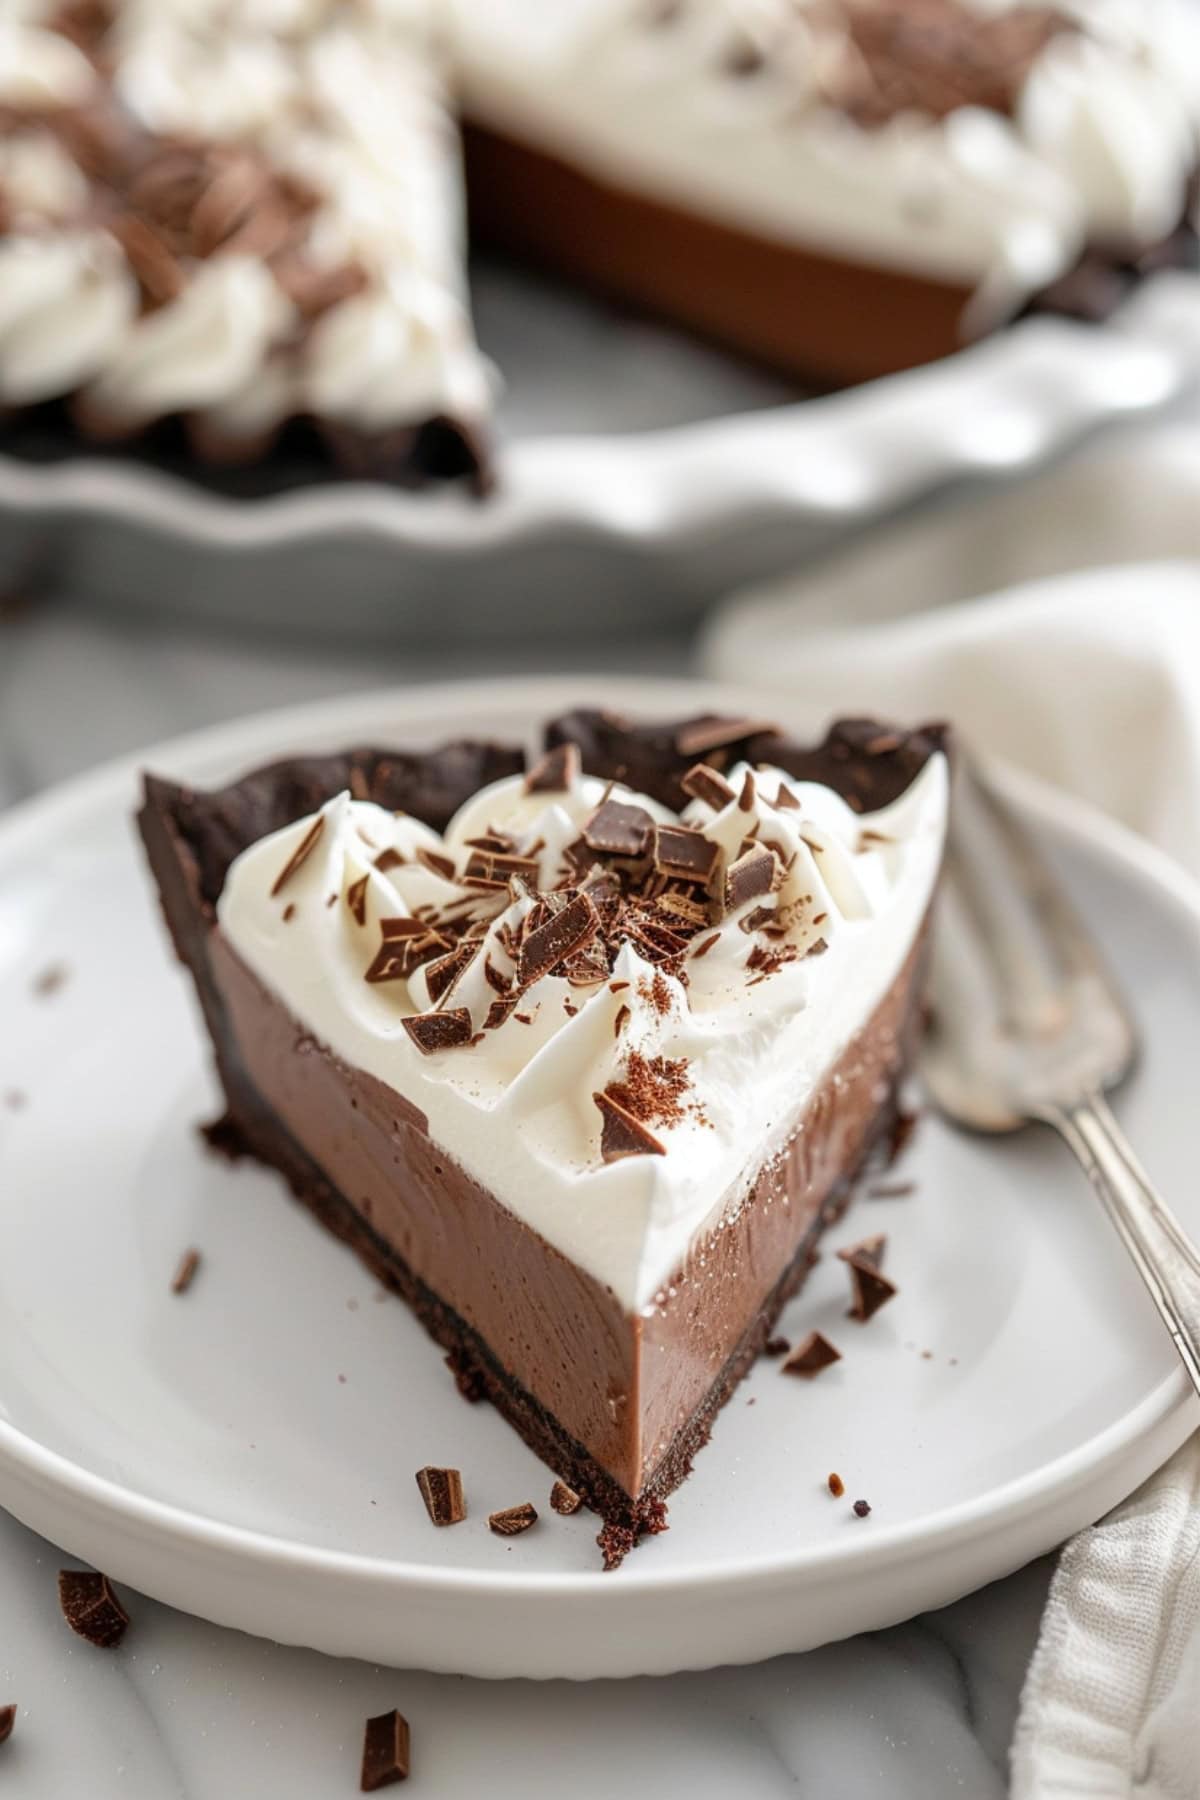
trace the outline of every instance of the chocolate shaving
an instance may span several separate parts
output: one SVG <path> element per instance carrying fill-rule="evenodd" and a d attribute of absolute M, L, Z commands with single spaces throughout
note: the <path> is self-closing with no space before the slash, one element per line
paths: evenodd
<path fill-rule="evenodd" d="M 563 742 L 545 753 L 529 770 L 525 777 L 524 790 L 527 794 L 569 791 L 578 779 L 581 771 L 581 761 L 578 746 L 572 742 Z"/>
<path fill-rule="evenodd" d="M 119 1644 L 129 1624 L 129 1618 L 113 1590 L 107 1576 L 97 1571 L 61 1570 L 58 1577 L 59 1604 L 64 1617 L 71 1630 L 97 1648 L 111 1648 Z"/>
<path fill-rule="evenodd" d="M 465 970 L 473 961 L 478 951 L 478 942 L 464 940 L 450 952 L 426 965 L 425 978 L 430 1000 L 437 1005 Z"/>
<path fill-rule="evenodd" d="M 408 1723 L 399 1711 L 394 1710 L 368 1719 L 365 1726 L 361 1776 L 361 1792 L 374 1792 L 407 1779 L 410 1772 L 410 1733 Z"/>
<path fill-rule="evenodd" d="M 651 815 L 641 807 L 606 799 L 583 827 L 582 836 L 589 849 L 603 854 L 636 857 L 645 853 L 655 824 Z"/>
<path fill-rule="evenodd" d="M 550 1494 L 550 1506 L 558 1515 L 569 1516 L 575 1514 L 583 1504 L 583 1496 L 560 1480 L 556 1480 Z"/>
<path fill-rule="evenodd" d="M 852 1510 L 857 1517 L 862 1518 L 868 1517 L 872 1509 L 870 1503 L 863 1499 L 858 1499 L 853 1504 Z"/>
<path fill-rule="evenodd" d="M 484 1030 L 495 1030 L 500 1028 L 514 1012 L 517 1002 L 515 995 L 496 999 L 491 1005 L 484 1021 Z"/>
<path fill-rule="evenodd" d="M 841 1359 L 841 1353 L 819 1331 L 813 1330 L 799 1343 L 782 1364 L 782 1372 L 808 1379 L 812 1379 Z"/>
<path fill-rule="evenodd" d="M 827 1478 L 827 1486 L 830 1493 L 834 1498 L 840 1498 L 844 1496 L 845 1486 L 841 1476 L 835 1472 L 831 1472 Z"/>
<path fill-rule="evenodd" d="M 449 948 L 449 940 L 420 919 L 411 916 L 380 919 L 381 945 L 363 978 L 371 985 L 406 979 L 423 963 L 438 957 Z"/>
<path fill-rule="evenodd" d="M 766 1341 L 763 1352 L 766 1356 L 774 1358 L 786 1355 L 791 1347 L 790 1340 L 781 1334 L 769 1337 Z"/>
<path fill-rule="evenodd" d="M 538 859 L 503 852 L 474 849 L 468 860 L 462 882 L 484 881 L 502 888 L 508 885 L 510 878 L 518 876 L 531 883 L 536 883 L 539 871 Z"/>
<path fill-rule="evenodd" d="M 771 723 L 751 718 L 729 718 L 714 715 L 696 719 L 680 726 L 675 732 L 675 747 L 680 755 L 702 757 L 709 751 L 726 748 L 731 745 L 761 734 L 778 735 L 778 727 Z"/>
<path fill-rule="evenodd" d="M 483 973 L 487 983 L 497 994 L 506 995 L 511 987 L 511 978 L 499 969 L 492 963 L 490 955 L 485 954 Z"/>
<path fill-rule="evenodd" d="M 182 1296 L 190 1288 L 201 1261 L 201 1253 L 193 1247 L 184 1252 L 177 1267 L 171 1283 L 171 1293 Z"/>
<path fill-rule="evenodd" d="M 361 927 L 366 923 L 368 875 L 363 875 L 346 890 L 347 905 L 356 923 Z"/>
<path fill-rule="evenodd" d="M 455 863 L 451 857 L 422 846 L 417 851 L 417 860 L 425 868 L 449 881 L 453 881 L 455 877 Z"/>
<path fill-rule="evenodd" d="M 774 803 L 775 808 L 781 810 L 802 810 L 801 803 L 790 787 L 781 781 Z"/>
<path fill-rule="evenodd" d="M 314 819 L 298 845 L 276 878 L 270 890 L 270 897 L 276 897 L 294 876 L 314 849 L 323 832 L 325 824 L 325 814 L 321 811 Z"/>
<path fill-rule="evenodd" d="M 721 811 L 735 799 L 734 789 L 721 775 L 704 763 L 698 763 L 681 778 L 680 785 L 688 796 L 702 800 L 715 811 Z"/>
<path fill-rule="evenodd" d="M 706 886 L 715 871 L 720 853 L 719 846 L 699 831 L 684 826 L 656 824 L 653 833 L 653 863 L 659 873 L 680 878 Z"/>
<path fill-rule="evenodd" d="M 889 1167 L 896 1162 L 906 1149 L 916 1127 L 918 1115 L 914 1112 L 898 1111 L 892 1123 L 887 1146 L 887 1163 Z"/>
<path fill-rule="evenodd" d="M 402 1024 L 416 1047 L 426 1056 L 461 1046 L 471 1041 L 473 1030 L 469 1011 L 465 1008 L 411 1015 L 403 1018 Z"/>
<path fill-rule="evenodd" d="M 435 1526 L 442 1527 L 461 1522 L 467 1515 L 460 1470 L 453 1468 L 427 1466 L 416 1472 L 416 1481 L 431 1521 Z"/>
<path fill-rule="evenodd" d="M 916 1184 L 910 1180 L 900 1182 L 884 1183 L 871 1186 L 867 1188 L 867 1199 L 895 1199 L 909 1197 L 915 1190 Z"/>
<path fill-rule="evenodd" d="M 608 1164 L 636 1155 L 649 1154 L 666 1155 L 665 1147 L 632 1113 L 606 1093 L 594 1093 L 592 1097 L 602 1115 L 601 1150 L 602 1162 Z"/>
<path fill-rule="evenodd" d="M 720 939 L 720 932 L 713 932 L 692 949 L 693 958 L 699 958 L 708 954 Z"/>
<path fill-rule="evenodd" d="M 737 801 L 738 810 L 748 812 L 753 810 L 757 797 L 757 788 L 754 776 L 752 771 L 747 770 Z"/>
<path fill-rule="evenodd" d="M 897 1293 L 897 1287 L 880 1271 L 886 1244 L 886 1237 L 880 1234 L 864 1240 L 859 1244 L 838 1251 L 837 1254 L 850 1268 L 853 1300 L 848 1316 L 865 1323 Z"/>
<path fill-rule="evenodd" d="M 0 1707 L 0 1744 L 4 1743 L 11 1737 L 17 1714 L 17 1705 L 9 1703 Z"/>
<path fill-rule="evenodd" d="M 512 1536 L 522 1534 L 537 1522 L 538 1515 L 535 1508 L 531 1502 L 526 1502 L 488 1514 L 488 1527 L 499 1536 Z"/>
<path fill-rule="evenodd" d="M 386 873 L 397 867 L 405 866 L 407 860 L 401 852 L 393 847 L 386 847 L 374 860 L 374 866 L 380 873 Z"/>
<path fill-rule="evenodd" d="M 521 946 L 517 975 L 520 986 L 526 987 L 554 969 L 563 959 L 576 953 L 595 937 L 599 928 L 599 919 L 594 905 L 586 893 L 578 892 L 561 910 L 553 914 L 526 936 Z"/>
<path fill-rule="evenodd" d="M 727 911 L 735 911 L 751 900 L 771 893 L 776 883 L 778 865 L 772 851 L 760 845 L 749 850 L 730 865 L 726 874 L 724 899 Z"/>
<path fill-rule="evenodd" d="M 621 1004 L 614 1018 L 614 1037 L 618 1037 L 631 1015 L 631 1010 L 627 1004 Z"/>

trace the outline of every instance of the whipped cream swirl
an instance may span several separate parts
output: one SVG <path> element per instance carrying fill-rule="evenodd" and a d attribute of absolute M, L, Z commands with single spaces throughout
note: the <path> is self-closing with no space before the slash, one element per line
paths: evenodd
<path fill-rule="evenodd" d="M 787 1142 L 812 1094 L 894 983 L 921 930 L 940 865 L 947 806 L 946 760 L 938 754 L 889 808 L 860 817 L 832 790 L 767 769 L 730 771 L 733 797 L 691 800 L 681 816 L 618 786 L 610 796 L 666 826 L 681 821 L 721 851 L 718 867 L 736 864 L 747 840 L 772 847 L 775 886 L 720 905 L 677 958 L 665 960 L 631 932 L 608 967 L 525 970 L 519 948 L 547 891 L 572 885 L 572 851 L 605 795 L 605 783 L 577 775 L 562 792 L 528 792 L 521 777 L 485 787 L 462 808 L 443 834 L 341 793 L 316 814 L 250 846 L 231 865 L 217 910 L 222 930 L 234 949 L 302 1025 L 343 1060 L 399 1091 L 426 1115 L 432 1137 L 507 1208 L 612 1291 L 629 1310 L 651 1307 L 698 1233 L 740 1205 L 764 1159 Z M 598 1093 L 625 1094 L 637 1068 L 662 1076 L 671 1092 L 657 1113 L 639 1114 L 663 1152 L 604 1161 Z M 478 947 L 450 987 L 436 962 L 422 960 L 405 979 L 368 979 L 386 945 L 385 919 L 394 933 L 454 919 Z M 530 867 L 511 884 L 472 883 L 468 873 L 488 839 L 505 842 Z M 424 1053 L 405 1022 L 454 1012 L 464 1041 Z"/>

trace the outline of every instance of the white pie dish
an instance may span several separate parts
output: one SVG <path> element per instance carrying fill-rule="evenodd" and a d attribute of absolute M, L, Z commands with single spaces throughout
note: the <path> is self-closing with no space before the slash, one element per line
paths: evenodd
<path fill-rule="evenodd" d="M 843 1270 L 827 1255 L 782 1322 L 792 1337 L 816 1324 L 842 1345 L 845 1361 L 811 1386 L 784 1379 L 765 1361 L 736 1393 L 671 1509 L 672 1530 L 639 1549 L 616 1576 L 600 1574 L 591 1517 L 556 1518 L 545 1505 L 552 1477 L 490 1409 L 462 1405 L 434 1348 L 400 1304 L 374 1305 L 374 1282 L 259 1170 L 229 1168 L 202 1153 L 191 1126 L 216 1108 L 198 1023 L 181 973 L 172 967 L 129 823 L 139 765 L 209 782 L 278 753 L 374 739 L 421 743 L 458 727 L 519 736 L 529 723 L 584 698 L 663 713 L 747 704 L 747 696 L 693 685 L 576 680 L 400 692 L 312 707 L 205 733 L 101 770 L 23 807 L 0 826 L 0 1097 L 19 1090 L 26 1104 L 0 1107 L 0 1502 L 24 1521 L 127 1584 L 224 1624 L 340 1654 L 487 1676 L 628 1675 L 759 1659 L 891 1622 L 951 1599 L 1030 1560 L 1122 1498 L 1195 1427 L 1196 1411 L 1143 1293 L 1068 1160 L 1049 1140 L 969 1141 L 927 1120 L 911 1155 L 912 1198 L 860 1202 L 833 1242 L 885 1229 L 901 1296 L 865 1329 L 846 1321 Z M 1023 779 L 1006 784 L 1043 837 L 1138 1003 L 1147 1054 L 1119 1109 L 1160 1184 L 1192 1228 L 1200 1226 L 1189 1129 L 1173 1077 L 1200 1023 L 1200 893 L 1163 858 L 1081 807 Z M 428 1460 L 462 1467 L 472 1516 L 439 1533 L 426 1520 L 412 1474 Z M 486 1512 L 529 1497 L 543 1514 L 537 1529 L 508 1544 L 487 1533 Z M 206 1258 L 190 1294 L 170 1295 L 171 1271 L 188 1243 Z M 70 978 L 50 996 L 33 992 L 38 971 L 62 961 Z M 831 1468 L 843 1473 L 849 1494 L 836 1504 L 822 1485 Z M 859 1495 L 874 1507 L 866 1521 L 848 1511 Z"/>
<path fill-rule="evenodd" d="M 45 465 L 0 455 L 0 561 L 5 585 L 52 584 L 112 604 L 260 626 L 413 639 L 542 631 L 582 634 L 598 608 L 609 627 L 644 618 L 648 595 L 659 626 L 690 618 L 732 589 L 788 569 L 879 517 L 956 483 L 998 483 L 1040 465 L 1098 427 L 1164 406 L 1200 372 L 1200 279 L 1176 272 L 1155 277 L 1104 327 L 1033 318 L 929 367 L 820 398 L 728 412 L 779 394 L 773 383 L 638 326 L 603 325 L 593 308 L 493 274 L 484 281 L 484 341 L 505 369 L 512 393 L 499 451 L 497 489 L 481 502 L 460 488 L 411 494 L 360 483 L 332 483 L 259 499 L 231 499 L 135 464 L 85 454 Z M 662 415 L 703 421 L 646 428 Z"/>

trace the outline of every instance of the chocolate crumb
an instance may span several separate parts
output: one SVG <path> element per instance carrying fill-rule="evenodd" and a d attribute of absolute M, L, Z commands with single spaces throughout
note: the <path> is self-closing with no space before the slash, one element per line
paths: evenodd
<path fill-rule="evenodd" d="M 179 1261 L 171 1283 L 171 1293 L 182 1296 L 190 1287 L 201 1262 L 201 1253 L 193 1247 L 186 1250 Z"/>
<path fill-rule="evenodd" d="M 524 1533 L 537 1522 L 538 1515 L 535 1508 L 531 1502 L 525 1502 L 489 1514 L 488 1519 L 489 1528 L 497 1535 L 506 1536 L 514 1536 Z"/>
<path fill-rule="evenodd" d="M 602 1553 L 604 1571 L 611 1572 L 619 1568 L 627 1554 L 636 1547 L 637 1534 L 631 1526 L 612 1520 L 605 1523 L 597 1537 L 597 1543 Z"/>
<path fill-rule="evenodd" d="M 65 964 L 57 963 L 48 966 L 39 973 L 33 983 L 33 993 L 40 998 L 49 998 L 61 989 L 66 983 L 69 977 L 69 971 Z"/>
<path fill-rule="evenodd" d="M 299 843 L 277 876 L 270 890 L 270 897 L 275 898 L 293 877 L 310 855 L 322 835 L 325 824 L 325 813 L 317 814 Z"/>
<path fill-rule="evenodd" d="M 356 923 L 361 927 L 366 924 L 367 896 L 369 876 L 364 874 L 347 888 L 346 893 L 347 905 Z"/>
<path fill-rule="evenodd" d="M 871 1199 L 887 1199 L 909 1197 L 915 1190 L 916 1184 L 912 1181 L 878 1184 L 868 1188 L 867 1197 Z"/>
<path fill-rule="evenodd" d="M 893 1122 L 889 1135 L 887 1161 L 889 1166 L 895 1163 L 904 1152 L 916 1127 L 918 1116 L 916 1112 L 898 1111 Z"/>
<path fill-rule="evenodd" d="M 6 1742 L 12 1734 L 17 1712 L 17 1705 L 9 1703 L 0 1707 L 0 1744 Z"/>
<path fill-rule="evenodd" d="M 614 1036 L 619 1036 L 625 1024 L 631 1015 L 631 1010 L 627 1004 L 621 1004 L 614 1018 Z"/>
<path fill-rule="evenodd" d="M 427 1466 L 416 1472 L 416 1480 L 431 1521 L 435 1526 L 442 1527 L 461 1522 L 467 1515 L 460 1471 L 454 1468 Z"/>
<path fill-rule="evenodd" d="M 59 1602 L 64 1617 L 71 1630 L 97 1648 L 115 1647 L 122 1639 L 130 1620 L 106 1576 L 96 1571 L 61 1570 L 58 1577 Z"/>
<path fill-rule="evenodd" d="M 386 847 L 374 860 L 374 868 L 381 873 L 386 873 L 395 868 L 405 865 L 406 859 L 402 853 L 393 847 Z"/>
<path fill-rule="evenodd" d="M 887 1238 L 880 1234 L 864 1240 L 858 1244 L 839 1250 L 836 1254 L 849 1266 L 852 1285 L 852 1304 L 848 1316 L 865 1323 L 897 1293 L 896 1285 L 881 1273 L 881 1268 Z"/>
<path fill-rule="evenodd" d="M 872 1509 L 870 1505 L 865 1499 L 858 1499 L 853 1504 L 853 1511 L 856 1516 L 860 1518 L 868 1517 Z"/>
<path fill-rule="evenodd" d="M 841 1359 L 841 1353 L 819 1331 L 813 1330 L 795 1347 L 782 1366 L 782 1372 L 808 1379 L 812 1379 Z"/>
<path fill-rule="evenodd" d="M 22 1110 L 28 1103 L 26 1094 L 19 1089 L 10 1089 L 5 1092 L 4 1103 L 7 1108 L 12 1111 Z"/>
<path fill-rule="evenodd" d="M 554 1483 L 550 1496 L 550 1507 L 557 1513 L 564 1516 L 570 1516 L 577 1512 L 583 1504 L 584 1497 L 559 1479 Z"/>
<path fill-rule="evenodd" d="M 361 1792 L 374 1792 L 407 1779 L 410 1772 L 410 1735 L 408 1723 L 398 1710 L 394 1710 L 368 1719 L 365 1726 L 361 1777 Z"/>
<path fill-rule="evenodd" d="M 697 959 L 708 954 L 720 939 L 720 932 L 713 932 L 694 947 L 692 954 L 693 958 Z"/>
<path fill-rule="evenodd" d="M 525 777 L 524 790 L 527 794 L 568 791 L 579 778 L 581 767 L 580 752 L 575 742 L 564 742 L 550 750 L 530 768 Z"/>
<path fill-rule="evenodd" d="M 609 1164 L 634 1155 L 649 1154 L 666 1155 L 665 1147 L 632 1113 L 606 1093 L 594 1093 L 592 1097 L 602 1116 L 601 1155 L 603 1163 Z"/>
<path fill-rule="evenodd" d="M 294 902 L 289 902 L 285 907 L 282 915 L 283 923 L 291 922 L 296 913 L 296 906 Z"/>
<path fill-rule="evenodd" d="M 831 1472 L 827 1478 L 827 1486 L 830 1493 L 834 1498 L 840 1498 L 844 1496 L 845 1486 L 841 1476 L 835 1472 Z"/>
<path fill-rule="evenodd" d="M 781 1334 L 767 1338 L 764 1348 L 764 1354 L 773 1358 L 787 1355 L 791 1347 L 790 1340 Z"/>

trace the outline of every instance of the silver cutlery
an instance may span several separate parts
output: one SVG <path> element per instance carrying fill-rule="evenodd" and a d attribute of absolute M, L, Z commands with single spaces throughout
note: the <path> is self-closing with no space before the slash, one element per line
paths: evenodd
<path fill-rule="evenodd" d="M 1137 1056 L 1134 1024 L 1093 940 L 1028 832 L 987 779 L 964 758 L 956 779 L 954 814 L 932 951 L 932 1017 L 922 1056 L 922 1074 L 933 1101 L 952 1122 L 984 1134 L 1011 1132 L 1037 1121 L 1055 1128 L 1078 1158 L 1154 1301 L 1195 1389 L 1200 1393 L 1200 1253 L 1142 1169 L 1104 1097 L 1126 1076 Z"/>

